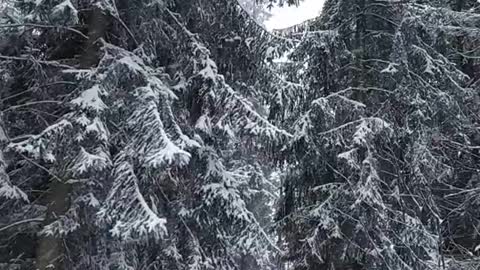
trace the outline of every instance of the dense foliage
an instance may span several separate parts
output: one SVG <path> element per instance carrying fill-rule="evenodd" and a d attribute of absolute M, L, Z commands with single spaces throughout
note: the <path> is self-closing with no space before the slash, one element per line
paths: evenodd
<path fill-rule="evenodd" d="M 0 233 L 0 269 L 240 269 L 478 269 L 480 245 L 480 40 L 480 4 L 475 0 L 397 1 L 363 0 L 327 0 L 321 16 L 297 27 L 269 34 L 261 24 L 269 16 L 268 6 L 299 3 L 298 1 L 172 0 L 127 1 L 123 0 L 5 0 L 0 3 Z"/>
<path fill-rule="evenodd" d="M 479 72 L 476 57 L 478 53 L 480 17 L 477 12 L 479 5 L 473 1 L 442 2 L 426 1 L 340 1 L 326 1 L 322 17 L 312 23 L 288 61 L 279 67 L 288 70 L 284 76 L 297 84 L 296 91 L 281 91 L 275 95 L 279 101 L 273 113 L 279 122 L 291 127 L 294 138 L 286 155 L 289 166 L 285 171 L 282 199 L 277 219 L 281 228 L 281 235 L 287 251 L 284 258 L 293 269 L 343 269 L 347 267 L 360 269 L 477 269 L 478 263 L 475 254 L 480 249 L 478 237 L 479 207 L 478 181 L 479 177 Z M 299 36 L 286 30 L 285 36 Z"/>

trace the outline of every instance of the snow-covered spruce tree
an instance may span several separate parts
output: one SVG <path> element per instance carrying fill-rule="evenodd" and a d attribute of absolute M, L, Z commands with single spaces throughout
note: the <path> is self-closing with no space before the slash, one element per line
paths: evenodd
<path fill-rule="evenodd" d="M 219 75 L 236 59 L 253 59 L 256 49 L 260 56 L 264 53 L 269 36 L 247 16 L 235 1 L 222 1 L 217 3 L 180 1 L 128 3 L 124 1 L 45 1 L 41 2 L 20 2 L 15 6 L 20 14 L 15 22 L 7 20 L 2 26 L 9 39 L 24 44 L 12 52 L 3 47 L 1 67 L 9 77 L 2 95 L 6 140 L 3 149 L 8 153 L 2 185 L 34 202 L 22 208 L 8 208 L 10 221 L 6 219 L 0 233 L 15 231 L 27 232 L 20 217 L 27 218 L 26 211 L 35 208 L 37 216 L 24 220 L 27 225 L 43 223 L 41 227 L 29 227 L 31 252 L 24 254 L 8 254 L 2 260 L 18 259 L 14 261 L 26 268 L 107 269 L 232 269 L 270 268 L 276 247 L 265 228 L 266 217 L 261 217 L 256 203 L 263 203 L 269 195 L 268 183 L 254 151 L 289 135 L 265 121 L 260 102 L 251 98 L 254 67 L 240 73 L 235 66 L 229 66 L 230 74 L 226 77 Z M 222 25 L 246 24 L 245 30 L 237 34 L 246 50 L 230 57 L 208 49 L 221 45 L 215 35 L 228 36 Z M 37 118 L 25 118 L 25 122 L 14 122 L 22 115 L 18 108 L 40 111 Z M 30 190 L 39 189 L 44 195 L 39 201 Z M 15 188 L 18 182 L 24 185 L 24 191 Z M 200 28 L 207 21 L 210 28 Z M 10 194 L 8 204 L 14 200 Z M 219 68 L 213 59 L 222 64 Z M 13 245 L 6 242 L 7 249 Z"/>
<path fill-rule="evenodd" d="M 478 36 L 478 15 L 468 12 L 453 11 L 445 2 L 435 6 L 418 2 L 340 1 L 327 1 L 316 30 L 304 34 L 304 39 L 291 55 L 292 65 L 298 67 L 293 73 L 284 76 L 304 89 L 280 104 L 277 94 L 274 100 L 276 110 L 270 113 L 275 117 L 287 118 L 287 126 L 296 121 L 291 149 L 284 149 L 290 165 L 284 180 L 284 187 L 278 221 L 282 228 L 280 236 L 286 247 L 285 263 L 296 269 L 342 269 L 349 267 L 356 269 L 443 269 L 456 263 L 452 255 L 473 254 L 478 240 L 475 232 L 468 231 L 465 243 L 456 238 L 456 230 L 462 230 L 458 224 L 475 224 L 478 220 L 477 201 L 478 157 L 478 88 L 463 70 L 456 56 L 465 54 L 464 47 L 460 47 L 454 42 L 459 36 L 469 39 L 471 45 Z"/>
<path fill-rule="evenodd" d="M 25 15 L 33 14 L 29 8 L 24 8 L 23 3 L 6 1 L 7 6 L 2 12 L 1 22 L 0 69 L 1 82 L 0 87 L 0 99 L 2 115 L 2 126 L 4 137 L 2 141 L 3 167 L 11 188 L 20 188 L 25 195 L 23 200 L 1 197 L 1 246 L 2 262 L 6 262 L 16 267 L 22 266 L 28 269 L 34 268 L 34 259 L 38 253 L 36 241 L 48 246 L 54 255 L 59 248 L 55 241 L 41 241 L 37 233 L 43 228 L 38 225 L 52 221 L 56 212 L 63 213 L 63 202 L 66 198 L 60 192 L 54 195 L 46 190 L 58 188 L 64 190 L 58 180 L 58 175 L 61 171 L 49 170 L 48 165 L 54 159 L 47 142 L 39 140 L 32 152 L 36 152 L 35 156 L 28 156 L 23 153 L 14 154 L 9 146 L 25 140 L 33 139 L 37 136 L 56 136 L 56 126 L 51 126 L 62 114 L 61 100 L 73 90 L 73 83 L 58 78 L 59 71 L 67 67 L 65 64 L 55 61 L 50 61 L 40 48 L 46 44 L 43 33 L 55 30 L 41 25 L 35 32 L 31 25 L 42 22 L 40 20 Z M 60 36 L 77 35 L 79 34 L 62 28 Z M 51 46 L 49 53 L 56 53 Z M 12 190 L 8 191 L 8 186 L 3 185 L 11 195 Z M 57 59 L 65 59 L 60 55 Z"/>

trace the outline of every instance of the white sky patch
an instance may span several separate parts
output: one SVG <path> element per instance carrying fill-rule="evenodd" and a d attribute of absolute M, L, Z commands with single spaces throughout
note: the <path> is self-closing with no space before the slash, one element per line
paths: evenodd
<path fill-rule="evenodd" d="M 324 0 L 303 0 L 298 7 L 292 6 L 290 7 L 286 5 L 283 7 L 276 7 L 272 8 L 271 12 L 273 15 L 265 24 L 268 30 L 279 29 L 285 28 L 293 25 L 298 24 L 306 20 L 319 16 L 324 2 Z"/>

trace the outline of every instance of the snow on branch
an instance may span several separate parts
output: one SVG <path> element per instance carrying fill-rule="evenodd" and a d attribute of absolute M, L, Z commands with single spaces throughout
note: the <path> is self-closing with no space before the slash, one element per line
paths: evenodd
<path fill-rule="evenodd" d="M 237 101 L 240 104 L 242 112 L 243 111 L 254 119 L 250 120 L 247 117 L 247 125 L 244 127 L 251 132 L 256 135 L 262 135 L 268 138 L 275 139 L 278 135 L 289 138 L 293 138 L 293 135 L 286 131 L 276 126 L 271 123 L 257 112 L 252 106 L 251 102 L 241 96 L 234 91 L 230 86 L 226 85 L 225 89 L 229 95 Z"/>
<path fill-rule="evenodd" d="M 129 129 L 132 133 L 132 140 L 128 148 L 128 154 L 132 156 L 136 156 L 145 162 L 145 166 L 155 168 L 159 168 L 164 166 L 173 165 L 183 166 L 189 163 L 191 155 L 176 145 L 168 136 L 166 132 L 157 107 L 153 100 L 145 104 L 141 104 L 135 112 L 130 117 L 128 121 L 129 125 Z"/>
<path fill-rule="evenodd" d="M 80 175 L 88 172 L 93 170 L 98 171 L 102 171 L 106 169 L 111 166 L 110 156 L 102 149 L 97 149 L 97 153 L 90 153 L 86 151 L 82 146 L 80 151 L 74 162 L 72 169 L 75 175 Z"/>
<path fill-rule="evenodd" d="M 218 74 L 216 63 L 210 58 L 210 51 L 201 43 L 194 39 L 191 44 L 193 52 L 193 55 L 197 58 L 194 62 L 194 70 L 197 70 L 197 74 L 205 81 L 209 81 L 215 83 L 214 87 L 221 95 L 224 91 L 222 98 L 229 103 L 232 98 L 238 105 L 230 104 L 226 105 L 226 107 L 230 107 L 229 110 L 232 115 L 237 118 L 243 115 L 242 119 L 246 121 L 242 125 L 253 134 L 265 136 L 271 139 L 276 139 L 277 135 L 285 137 L 292 137 L 293 135 L 284 130 L 281 129 L 272 124 L 257 112 L 253 107 L 250 101 L 246 98 L 242 96 L 235 90 L 231 86 L 226 83 L 222 75 Z M 236 122 L 242 120 L 238 119 Z M 239 109 L 241 113 L 238 112 Z"/>
<path fill-rule="evenodd" d="M 65 119 L 63 119 L 58 122 L 48 127 L 39 134 L 38 135 L 34 135 L 23 141 L 16 143 L 11 143 L 6 147 L 10 150 L 24 154 L 26 153 L 36 159 L 42 159 L 48 162 L 52 162 L 55 161 L 55 157 L 52 151 L 52 148 L 49 142 L 51 138 L 58 135 L 60 136 L 66 132 L 66 130 L 71 128 L 72 126 L 71 122 Z"/>
<path fill-rule="evenodd" d="M 105 104 L 102 100 L 101 96 L 106 94 L 105 90 L 99 85 L 95 85 L 90 88 L 82 92 L 79 97 L 72 100 L 71 103 L 79 106 L 84 109 L 87 109 L 92 110 L 98 112 L 102 111 L 106 109 L 106 105 Z"/>
<path fill-rule="evenodd" d="M 114 180 L 112 188 L 98 214 L 101 220 L 111 225 L 110 233 L 115 236 L 125 240 L 128 240 L 152 236 L 158 239 L 167 235 L 166 219 L 158 216 L 147 203 L 140 189 L 137 177 L 132 166 L 128 160 L 128 157 L 120 155 L 115 160 L 113 176 Z"/>
<path fill-rule="evenodd" d="M 8 199 L 18 200 L 22 200 L 26 202 L 30 202 L 29 201 L 27 194 L 18 187 L 12 184 L 10 180 L 9 176 L 6 171 L 6 163 L 4 159 L 2 151 L 0 151 L 0 197 L 2 197 Z"/>

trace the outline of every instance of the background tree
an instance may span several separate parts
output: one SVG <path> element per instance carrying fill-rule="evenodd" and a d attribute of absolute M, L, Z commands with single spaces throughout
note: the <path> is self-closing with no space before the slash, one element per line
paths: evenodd
<path fill-rule="evenodd" d="M 446 3 L 433 4 L 367 1 L 327 1 L 321 18 L 316 22 L 314 31 L 305 33 L 302 42 L 291 55 L 289 66 L 297 66 L 296 70 L 285 76 L 300 88 L 299 95 L 282 92 L 274 96 L 275 111 L 272 116 L 289 117 L 286 128 L 294 123 L 292 146 L 286 153 L 290 166 L 284 180 L 284 188 L 278 218 L 287 252 L 284 259 L 296 269 L 343 269 L 347 267 L 361 268 L 410 269 L 441 269 L 447 265 L 454 265 L 459 254 L 474 254 L 476 233 L 467 233 L 467 245 L 458 244 L 455 253 L 445 246 L 452 235 L 448 223 L 454 221 L 453 213 L 470 216 L 468 224 L 475 224 L 479 214 L 458 206 L 473 199 L 459 194 L 475 192 L 470 179 L 476 179 L 478 167 L 474 152 L 478 144 L 475 140 L 478 123 L 477 113 L 478 87 L 471 84 L 471 78 L 463 72 L 461 65 L 451 52 L 459 50 L 453 41 L 464 34 L 476 40 L 477 16 L 470 12 L 456 12 Z M 288 96 L 287 102 L 278 103 L 278 96 Z M 454 197 L 458 199 L 455 204 L 450 200 Z M 461 28 L 466 30 L 461 34 L 457 31 Z M 464 267 L 477 267 L 473 263 Z"/>

